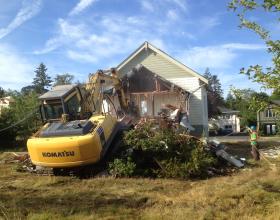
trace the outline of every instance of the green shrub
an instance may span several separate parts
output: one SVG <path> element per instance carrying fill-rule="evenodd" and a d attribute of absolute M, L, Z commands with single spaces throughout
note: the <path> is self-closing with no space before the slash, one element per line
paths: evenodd
<path fill-rule="evenodd" d="M 193 177 L 203 177 L 207 175 L 207 169 L 211 166 L 215 165 L 217 162 L 216 158 L 213 157 L 209 152 L 205 151 L 205 150 L 201 144 L 194 149 L 192 150 L 190 159 L 188 163 L 187 164 L 186 168 L 188 176 Z"/>
<path fill-rule="evenodd" d="M 136 165 L 131 159 L 129 156 L 127 160 L 123 159 L 115 159 L 113 162 L 109 163 L 109 170 L 110 174 L 116 177 L 129 177 L 133 175 Z"/>

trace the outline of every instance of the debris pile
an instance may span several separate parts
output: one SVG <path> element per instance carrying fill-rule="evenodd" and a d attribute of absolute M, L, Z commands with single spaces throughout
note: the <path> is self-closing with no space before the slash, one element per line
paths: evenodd
<path fill-rule="evenodd" d="M 280 146 L 274 146 L 273 148 L 265 149 L 259 149 L 260 153 L 261 153 L 266 157 L 275 159 L 280 157 Z"/>
<path fill-rule="evenodd" d="M 243 163 L 225 152 L 225 151 L 219 143 L 215 143 L 207 144 L 197 138 L 190 135 L 184 129 L 182 130 L 175 126 L 168 124 L 168 126 L 162 126 L 163 123 L 159 123 L 155 120 L 142 119 L 135 127 L 136 128 L 124 134 L 124 145 L 114 157 L 111 163 L 109 163 L 109 172 L 115 176 L 141 176 L 154 177 L 177 178 L 203 178 L 211 175 L 222 174 L 232 169 L 232 165 L 238 168 L 244 167 Z M 225 167 L 230 167 L 230 169 L 226 169 Z"/>
<path fill-rule="evenodd" d="M 28 161 L 30 161 L 29 157 L 28 152 L 7 152 L 3 153 L 3 160 L 2 158 L 1 163 L 9 164 L 10 163 L 21 163 L 23 164 L 27 162 Z"/>
<path fill-rule="evenodd" d="M 5 155 L 2 157 L 4 158 L 1 162 L 1 163 L 10 164 L 17 164 L 16 170 L 19 172 L 28 172 L 45 175 L 49 175 L 53 173 L 52 172 L 51 169 L 43 168 L 44 167 L 35 166 L 32 162 L 29 156 L 28 152 L 5 152 Z"/>

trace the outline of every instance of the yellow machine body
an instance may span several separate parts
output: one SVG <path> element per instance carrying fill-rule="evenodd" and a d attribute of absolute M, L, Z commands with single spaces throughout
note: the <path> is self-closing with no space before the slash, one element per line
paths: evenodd
<path fill-rule="evenodd" d="M 67 168 L 85 165 L 95 163 L 99 161 L 102 157 L 104 152 L 108 146 L 109 140 L 113 135 L 113 133 L 116 129 L 118 123 L 117 119 L 109 114 L 104 115 L 100 114 L 101 115 L 94 115 L 89 119 L 95 126 L 92 131 L 84 135 L 53 137 L 37 137 L 35 136 L 29 139 L 27 143 L 28 151 L 33 164 L 40 166 L 46 167 L 57 168 Z"/>

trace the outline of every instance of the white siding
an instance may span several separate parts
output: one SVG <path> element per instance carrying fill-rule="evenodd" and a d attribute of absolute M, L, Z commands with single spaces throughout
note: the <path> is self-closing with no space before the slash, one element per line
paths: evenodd
<path fill-rule="evenodd" d="M 181 68 L 175 65 L 169 61 L 163 58 L 161 55 L 157 54 L 149 49 L 147 49 L 142 51 L 133 59 L 126 65 L 122 68 L 118 70 L 121 75 L 123 75 L 130 71 L 130 70 L 138 64 L 142 64 L 143 65 L 151 71 L 168 80 L 170 79 L 168 78 L 173 78 L 175 75 L 177 79 L 178 78 L 193 77 L 192 75 Z"/>
<path fill-rule="evenodd" d="M 208 108 L 207 93 L 205 86 L 202 86 L 201 89 L 202 98 L 203 112 L 203 124 L 206 130 L 208 131 Z"/>
<path fill-rule="evenodd" d="M 204 108 L 205 110 L 204 104 L 205 104 L 202 99 L 202 94 L 203 90 L 200 86 L 199 79 L 195 77 L 190 77 L 188 78 L 173 78 L 167 79 L 170 81 L 184 89 L 192 93 L 190 99 L 189 105 L 190 123 L 193 125 L 203 125 L 208 123 L 208 119 L 206 122 L 204 121 L 206 116 L 205 115 Z"/>

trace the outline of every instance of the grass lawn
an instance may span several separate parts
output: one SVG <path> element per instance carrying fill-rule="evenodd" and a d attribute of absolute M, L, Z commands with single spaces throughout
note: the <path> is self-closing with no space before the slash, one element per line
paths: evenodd
<path fill-rule="evenodd" d="M 154 179 L 132 178 L 128 179 L 100 178 L 87 179 L 83 180 L 71 177 L 37 176 L 33 174 L 16 172 L 14 164 L 0 164 L 0 219 L 77 219 L 159 219 L 280 219 L 280 164 L 276 160 L 277 168 L 272 170 L 265 162 L 257 163 L 237 172 L 230 176 L 216 177 L 205 180 L 190 180 Z M 242 148 L 245 153 L 249 151 L 249 145 L 243 144 Z M 236 144 L 229 147 L 233 150 L 241 145 Z M 0 159 L 4 157 L 4 153 L 0 153 Z"/>

